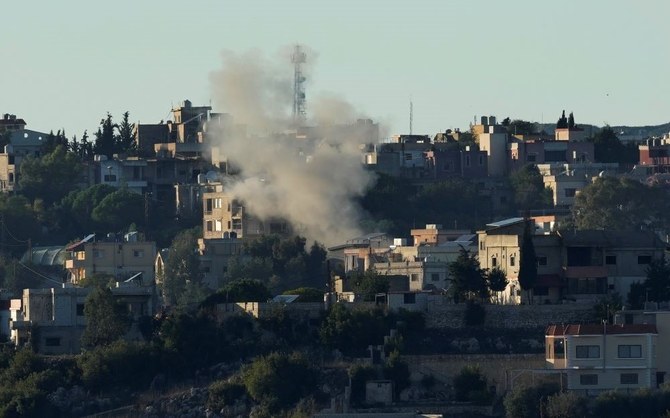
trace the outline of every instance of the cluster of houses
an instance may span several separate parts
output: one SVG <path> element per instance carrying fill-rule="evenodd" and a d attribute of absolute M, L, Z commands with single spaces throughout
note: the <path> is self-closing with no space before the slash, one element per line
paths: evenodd
<path fill-rule="evenodd" d="M 135 125 L 134 134 L 138 157 L 98 156 L 87 166 L 81 183 L 124 187 L 157 200 L 174 202 L 175 213 L 186 217 L 202 213 L 203 234 L 197 245 L 206 285 L 217 288 L 231 258 L 242 255 L 244 242 L 269 233 L 289 234 L 290 226 L 281 219 L 260 219 L 245 210 L 245 204 L 227 191 L 226 174 L 234 171 L 220 146 L 211 141 L 214 131 L 219 138 L 245 131 L 233 123 L 231 116 L 212 112 L 209 106 L 197 107 L 186 101 L 172 110 L 173 120 L 167 123 Z M 418 184 L 455 177 L 479 179 L 502 204 L 508 197 L 496 187 L 498 180 L 530 162 L 537 165 L 546 185 L 552 188 L 555 207 L 570 207 L 578 191 L 604 172 L 618 172 L 618 165 L 595 163 L 593 144 L 585 140 L 585 132 L 571 124 L 557 128 L 553 137 L 513 135 L 492 116 L 471 127 L 479 142 L 467 147 L 454 147 L 460 133 L 448 131 L 433 138 L 420 135 L 398 135 L 389 142 L 379 142 L 379 127 L 367 119 L 355 122 L 363 128 L 362 164 L 376 172 L 413 179 Z M 89 290 L 77 284 L 100 273 L 116 278 L 112 292 L 126 302 L 134 317 L 156 314 L 162 303 L 155 285 L 161 281 L 168 252 L 134 232 L 126 235 L 88 236 L 66 247 L 34 248 L 26 259 L 37 265 L 62 265 L 68 277 L 50 289 L 25 289 L 19 298 L 6 298 L 0 303 L 1 331 L 20 346 L 35 338 L 39 352 L 50 354 L 79 352 L 79 338 L 85 326 L 84 305 Z M 478 231 L 446 229 L 435 223 L 409 231 L 413 242 L 379 233 L 354 238 L 329 248 L 329 257 L 341 263 L 345 273 L 373 269 L 379 274 L 391 277 L 391 289 L 384 299 L 390 308 L 422 309 L 431 295 L 448 293 L 450 285 L 449 266 L 464 249 L 477 256 L 484 269 L 502 268 L 510 282 L 496 299 L 510 305 L 522 303 L 518 277 L 525 218 L 512 218 L 490 223 Z M 561 230 L 554 215 L 531 217 L 535 226 L 532 239 L 537 256 L 538 278 L 532 292 L 533 304 L 590 303 L 614 292 L 625 297 L 633 283 L 645 281 L 648 264 L 664 255 L 667 244 L 650 231 Z M 558 371 L 568 388 L 590 390 L 618 387 L 651 387 L 661 383 L 670 367 L 656 354 L 670 336 L 670 322 L 664 313 L 639 312 L 621 315 L 617 323 L 595 326 L 564 324 L 547 328 L 547 367 Z M 22 158 L 38 155 L 47 135 L 25 129 L 26 122 L 6 113 L 0 123 L 11 135 L 10 142 L 0 154 L 0 191 L 17 191 Z M 650 140 L 639 146 L 640 160 L 636 170 L 643 182 L 670 166 L 670 138 Z M 244 311 L 257 317 L 272 310 L 272 305 L 254 303 L 221 306 L 221 316 Z M 336 280 L 326 301 L 356 301 L 344 277 Z M 303 309 L 310 314 L 324 308 L 324 303 Z M 295 299 L 280 298 L 273 303 L 289 306 Z M 309 135 L 309 130 L 294 135 Z"/>

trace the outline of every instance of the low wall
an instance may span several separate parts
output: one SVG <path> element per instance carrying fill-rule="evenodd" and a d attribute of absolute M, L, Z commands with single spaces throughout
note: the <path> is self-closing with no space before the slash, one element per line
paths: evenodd
<path fill-rule="evenodd" d="M 480 355 L 474 354 L 472 355 L 441 355 L 401 356 L 408 364 L 413 379 L 417 380 L 426 375 L 433 375 L 435 379 L 449 386 L 456 375 L 466 366 L 476 366 L 487 378 L 489 385 L 496 387 L 496 393 L 503 394 L 509 387 L 509 379 L 514 370 L 545 369 L 545 354 L 490 354 Z"/>
<path fill-rule="evenodd" d="M 594 314 L 592 305 L 569 304 L 567 305 L 483 305 L 486 311 L 485 326 L 496 328 L 530 328 L 545 327 L 549 324 L 556 323 L 581 323 L 594 321 Z M 427 327 L 440 329 L 445 328 L 455 329 L 463 327 L 463 321 L 466 304 L 461 304 L 428 305 L 424 312 Z"/>

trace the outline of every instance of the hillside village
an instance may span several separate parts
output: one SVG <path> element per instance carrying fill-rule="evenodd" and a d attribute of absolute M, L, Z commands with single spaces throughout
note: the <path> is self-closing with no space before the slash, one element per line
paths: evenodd
<path fill-rule="evenodd" d="M 581 129 L 573 114 L 558 109 L 554 131 L 524 120 L 482 115 L 467 128 L 423 135 L 413 133 L 381 138 L 379 124 L 369 119 L 312 127 L 302 119 L 267 138 L 257 137 L 230 115 L 185 100 L 171 109 L 170 119 L 156 124 L 133 123 L 126 112 L 118 123 L 108 113 L 92 137 L 68 138 L 64 132 L 36 132 L 20 115 L 4 114 L 0 120 L 0 248 L 0 333 L 4 342 L 0 356 L 0 416 L 182 416 L 239 417 L 660 416 L 670 410 L 670 364 L 663 353 L 670 347 L 670 269 L 668 262 L 670 138 L 627 135 L 624 142 L 611 127 Z"/>

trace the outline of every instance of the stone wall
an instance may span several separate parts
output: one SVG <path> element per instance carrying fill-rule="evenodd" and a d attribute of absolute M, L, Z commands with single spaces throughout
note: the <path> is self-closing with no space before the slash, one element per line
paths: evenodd
<path fill-rule="evenodd" d="M 592 305 L 570 304 L 564 305 L 484 305 L 486 312 L 485 326 L 495 328 L 530 328 L 545 327 L 549 324 L 556 323 L 582 323 L 595 321 Z M 463 327 L 463 320 L 466 304 L 429 304 L 423 312 L 426 317 L 426 327 L 439 329 L 446 328 L 456 329 Z"/>
<path fill-rule="evenodd" d="M 445 393 L 449 391 L 454 377 L 466 366 L 476 366 L 487 378 L 489 385 L 495 387 L 498 394 L 504 393 L 510 386 L 511 382 L 516 376 L 526 374 L 520 370 L 539 370 L 545 368 L 545 354 L 489 354 L 483 355 L 473 354 L 471 355 L 461 355 L 401 356 L 409 365 L 412 380 L 419 381 L 423 376 L 431 375 L 443 385 Z"/>

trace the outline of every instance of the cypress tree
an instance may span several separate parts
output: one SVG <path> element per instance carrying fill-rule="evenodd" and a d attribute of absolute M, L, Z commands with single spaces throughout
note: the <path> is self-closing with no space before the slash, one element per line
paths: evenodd
<path fill-rule="evenodd" d="M 527 292 L 529 304 L 531 303 L 530 292 L 535 285 L 537 278 L 537 266 L 535 249 L 532 239 L 532 232 L 531 230 L 532 220 L 526 218 L 522 243 L 520 251 L 520 262 L 518 278 L 519 283 L 522 289 Z"/>

